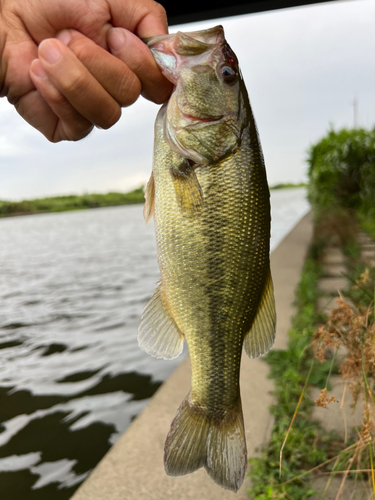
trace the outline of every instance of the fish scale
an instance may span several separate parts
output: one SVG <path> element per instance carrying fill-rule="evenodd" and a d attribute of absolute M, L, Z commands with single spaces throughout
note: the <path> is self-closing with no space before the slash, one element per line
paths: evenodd
<path fill-rule="evenodd" d="M 173 476 L 187 474 L 203 466 L 219 486 L 234 491 L 238 490 L 246 470 L 246 450 L 239 384 L 240 365 L 243 345 L 250 358 L 264 354 L 273 344 L 275 327 L 275 311 L 269 261 L 270 215 L 269 195 L 262 152 L 254 119 L 235 56 L 225 40 L 222 27 L 188 34 L 179 33 L 151 39 L 148 44 L 163 72 L 176 85 L 171 99 L 160 111 L 156 120 L 153 173 L 146 190 L 145 218 L 154 217 L 161 281 L 142 317 L 139 329 L 139 345 L 152 355 L 169 359 L 178 356 L 186 339 L 191 361 L 192 379 L 191 390 L 179 408 L 167 437 L 164 457 L 166 472 Z"/>

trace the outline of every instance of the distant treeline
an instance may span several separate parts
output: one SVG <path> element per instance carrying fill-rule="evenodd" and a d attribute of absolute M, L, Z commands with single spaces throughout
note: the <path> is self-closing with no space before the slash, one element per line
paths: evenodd
<path fill-rule="evenodd" d="M 306 183 L 300 183 L 296 184 L 292 183 L 280 183 L 270 187 L 271 190 L 276 189 L 295 188 L 307 187 L 309 185 Z"/>
<path fill-rule="evenodd" d="M 62 196 L 52 197 L 30 200 L 25 200 L 17 202 L 0 200 L 0 217 L 51 212 L 55 212 L 112 206 L 140 203 L 144 203 L 144 194 L 143 187 L 127 193 L 112 192 L 105 194 L 91 194 Z"/>

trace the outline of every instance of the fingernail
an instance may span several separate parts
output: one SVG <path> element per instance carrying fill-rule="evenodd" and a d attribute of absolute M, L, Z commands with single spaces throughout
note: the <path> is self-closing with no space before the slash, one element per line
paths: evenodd
<path fill-rule="evenodd" d="M 60 40 L 64 45 L 68 45 L 72 37 L 71 32 L 71 31 L 66 29 L 61 31 L 56 35 L 56 39 Z"/>
<path fill-rule="evenodd" d="M 125 42 L 125 36 L 124 31 L 120 28 L 111 28 L 108 33 L 108 43 L 112 49 L 117 50 L 121 49 L 123 46 Z"/>
<path fill-rule="evenodd" d="M 36 59 L 32 61 L 31 66 L 31 70 L 33 74 L 39 78 L 43 79 L 47 78 L 47 73 L 45 72 L 39 59 Z"/>
<path fill-rule="evenodd" d="M 47 39 L 47 40 L 42 41 L 40 45 L 39 46 L 39 56 L 40 56 L 44 59 L 50 64 L 54 64 L 55 63 L 60 59 L 61 55 L 60 49 L 55 41 L 51 39 Z"/>

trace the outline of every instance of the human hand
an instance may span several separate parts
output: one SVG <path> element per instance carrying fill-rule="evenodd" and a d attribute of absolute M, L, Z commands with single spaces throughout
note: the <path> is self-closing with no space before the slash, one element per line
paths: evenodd
<path fill-rule="evenodd" d="M 119 119 L 122 107 L 133 103 L 141 93 L 147 98 L 157 103 L 164 102 L 170 94 L 171 86 L 162 75 L 149 50 L 138 37 L 147 37 L 167 33 L 166 19 L 164 9 L 152 0 L 134 0 L 125 2 L 114 0 L 0 0 L 0 96 L 6 96 L 24 118 L 53 142 L 82 139 L 91 131 L 94 125 L 103 128 L 109 128 Z"/>

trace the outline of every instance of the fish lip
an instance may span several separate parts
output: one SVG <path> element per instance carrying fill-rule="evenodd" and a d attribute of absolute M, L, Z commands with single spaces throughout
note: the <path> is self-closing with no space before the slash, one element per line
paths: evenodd
<path fill-rule="evenodd" d="M 217 117 L 207 117 L 202 118 L 187 114 L 181 111 L 182 115 L 186 118 L 190 120 L 198 121 L 203 122 L 213 122 L 220 121 L 223 117 L 225 115 L 221 115 Z"/>
<path fill-rule="evenodd" d="M 158 42 L 162 41 L 167 38 L 169 38 L 174 35 L 172 34 L 164 34 L 166 35 L 151 36 L 153 37 L 143 38 L 141 39 L 151 50 L 152 46 Z"/>
<path fill-rule="evenodd" d="M 182 34 L 192 38 L 198 41 L 202 41 L 203 43 L 212 44 L 216 45 L 221 43 L 225 40 L 223 27 L 220 24 L 211 28 L 204 30 L 198 30 L 194 31 L 184 32 Z M 142 38 L 142 41 L 151 49 L 153 45 L 166 39 L 170 38 L 174 38 L 182 32 L 179 31 L 175 33 L 168 33 L 163 35 L 159 35 L 145 38 Z"/>

